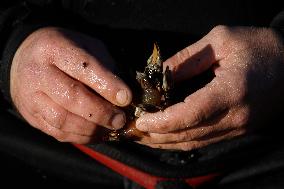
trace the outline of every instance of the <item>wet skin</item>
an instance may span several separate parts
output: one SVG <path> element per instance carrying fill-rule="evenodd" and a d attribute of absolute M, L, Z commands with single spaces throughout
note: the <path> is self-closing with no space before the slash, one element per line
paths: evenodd
<path fill-rule="evenodd" d="M 11 70 L 11 94 L 15 105 L 22 116 L 33 126 L 61 141 L 80 143 L 88 143 L 95 139 L 98 132 L 104 128 L 113 129 L 118 129 L 124 126 L 125 122 L 125 113 L 118 107 L 128 105 L 132 99 L 132 94 L 130 90 L 123 81 L 110 71 L 114 66 L 114 62 L 104 46 L 100 41 L 82 34 L 57 28 L 42 28 L 30 35 L 19 47 L 14 57 Z M 72 39 L 76 39 L 75 43 Z"/>
<path fill-rule="evenodd" d="M 149 137 L 144 137 L 140 143 L 156 148 L 188 150 L 202 147 L 221 140 L 225 140 L 254 131 L 259 128 L 252 127 L 252 125 L 260 127 L 265 124 L 269 125 L 269 120 L 280 113 L 284 104 L 283 100 L 284 88 L 283 84 L 284 80 L 284 48 L 281 36 L 273 30 L 268 28 L 238 27 L 233 27 L 217 26 L 200 40 L 182 50 L 175 55 L 164 62 L 164 68 L 167 64 L 172 71 L 175 82 L 181 81 L 192 78 L 208 69 L 213 69 L 215 76 L 213 80 L 204 87 L 185 98 L 184 101 L 173 105 L 162 111 L 155 113 L 149 113 L 141 116 L 136 123 L 136 127 L 140 130 L 149 134 Z M 269 130 L 273 128 L 265 128 Z"/>

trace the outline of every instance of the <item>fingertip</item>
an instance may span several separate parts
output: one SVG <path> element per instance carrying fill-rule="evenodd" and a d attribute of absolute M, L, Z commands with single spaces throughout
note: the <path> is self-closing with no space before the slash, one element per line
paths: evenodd
<path fill-rule="evenodd" d="M 116 99 L 117 105 L 122 106 L 126 106 L 130 104 L 132 100 L 132 94 L 129 89 L 120 89 L 116 94 Z"/>
<path fill-rule="evenodd" d="M 111 124 L 114 130 L 115 129 L 121 129 L 126 123 L 126 117 L 124 113 L 117 113 L 113 115 L 111 119 Z"/>
<path fill-rule="evenodd" d="M 146 122 L 145 124 L 145 119 L 142 117 L 141 117 L 137 119 L 136 122 L 136 128 L 141 131 L 146 132 L 147 131 Z"/>

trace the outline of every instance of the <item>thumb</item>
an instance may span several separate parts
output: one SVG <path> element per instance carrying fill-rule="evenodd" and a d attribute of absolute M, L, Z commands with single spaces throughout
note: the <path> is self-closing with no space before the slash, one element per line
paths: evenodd
<path fill-rule="evenodd" d="M 215 45 L 215 40 L 210 31 L 210 33 L 205 36 L 201 39 L 195 43 L 185 48 L 177 53 L 173 56 L 166 60 L 163 64 L 165 69 L 168 65 L 171 71 L 172 70 L 173 77 L 175 81 L 180 81 L 188 79 L 201 73 L 205 71 L 210 68 L 212 64 L 218 61 L 220 54 L 219 45 Z"/>

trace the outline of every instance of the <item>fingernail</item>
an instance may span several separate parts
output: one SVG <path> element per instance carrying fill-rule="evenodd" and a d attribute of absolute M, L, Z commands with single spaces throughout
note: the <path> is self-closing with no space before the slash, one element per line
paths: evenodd
<path fill-rule="evenodd" d="M 125 124 L 126 123 L 126 119 L 124 114 L 115 114 L 112 119 L 111 124 L 114 128 L 114 129 L 118 129 L 122 128 Z"/>
<path fill-rule="evenodd" d="M 119 104 L 124 105 L 128 102 L 128 98 L 127 91 L 125 90 L 119 90 L 116 95 L 116 99 Z"/>

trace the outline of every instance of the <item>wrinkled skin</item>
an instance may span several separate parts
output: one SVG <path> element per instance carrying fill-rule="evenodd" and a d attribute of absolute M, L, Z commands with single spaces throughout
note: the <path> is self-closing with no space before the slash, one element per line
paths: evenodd
<path fill-rule="evenodd" d="M 284 49 L 281 37 L 273 29 L 263 28 L 241 27 L 233 27 L 217 26 L 200 40 L 182 50 L 175 55 L 164 62 L 164 68 L 167 64 L 173 72 L 175 82 L 189 79 L 203 72 L 208 69 L 213 69 L 215 76 L 212 81 L 202 88 L 191 94 L 181 102 L 173 105 L 161 112 L 145 114 L 138 119 L 135 126 L 141 131 L 150 133 L 148 137 L 144 137 L 140 143 L 155 148 L 189 150 L 202 147 L 222 140 L 226 140 L 241 135 L 248 134 L 263 125 L 266 130 L 274 129 L 269 124 L 265 125 L 271 119 L 283 109 L 284 69 Z"/>
<path fill-rule="evenodd" d="M 101 42 L 88 36 L 78 33 L 56 28 L 43 28 L 32 33 L 19 47 L 13 59 L 11 70 L 11 95 L 14 103 L 19 112 L 31 125 L 61 141 L 85 144 L 90 142 L 97 138 L 106 128 L 111 129 L 118 129 L 124 126 L 125 122 L 125 113 L 117 106 L 126 106 L 132 101 L 132 95 L 130 89 L 115 75 L 111 71 L 114 66 L 114 62 Z"/>

